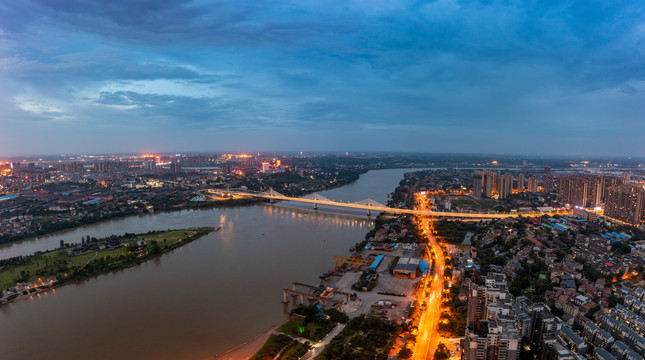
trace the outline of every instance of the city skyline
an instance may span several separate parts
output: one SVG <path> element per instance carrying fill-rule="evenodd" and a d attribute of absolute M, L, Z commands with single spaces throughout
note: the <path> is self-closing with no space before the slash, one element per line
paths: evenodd
<path fill-rule="evenodd" d="M 177 149 L 183 152 L 230 151 L 333 151 L 463 153 L 594 156 L 645 156 L 640 144 L 645 126 L 639 115 L 643 113 L 643 9 L 635 3 L 617 5 L 595 2 L 565 4 L 428 2 L 271 2 L 271 6 L 239 2 L 121 2 L 106 6 L 82 1 L 14 1 L 0 5 L 0 108 L 0 152 L 6 156 L 26 154 L 157 152 Z"/>

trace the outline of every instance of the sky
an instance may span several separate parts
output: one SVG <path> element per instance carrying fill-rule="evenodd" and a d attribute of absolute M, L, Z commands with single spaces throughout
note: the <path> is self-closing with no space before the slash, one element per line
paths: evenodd
<path fill-rule="evenodd" d="M 0 2 L 0 155 L 124 152 L 291 151 L 331 151 L 430 152 L 561 155 L 645 156 L 645 3 L 638 1 L 536 1 L 270 0 L 191 1 L 169 0 L 8 0 Z"/>

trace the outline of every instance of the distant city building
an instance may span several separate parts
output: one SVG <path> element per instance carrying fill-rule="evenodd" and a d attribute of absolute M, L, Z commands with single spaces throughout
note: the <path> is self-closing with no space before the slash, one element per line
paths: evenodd
<path fill-rule="evenodd" d="M 128 169 L 130 164 L 128 161 L 102 161 L 93 163 L 92 167 L 95 172 L 108 172 L 120 170 Z"/>
<path fill-rule="evenodd" d="M 587 208 L 592 208 L 600 205 L 602 193 L 602 185 L 595 177 L 581 176 L 567 176 L 558 178 L 558 186 L 557 199 L 562 203 L 566 203 L 572 206 Z"/>
<path fill-rule="evenodd" d="M 496 186 L 496 190 L 499 199 L 504 199 L 511 195 L 512 193 L 513 178 L 512 174 L 495 174 Z"/>
<path fill-rule="evenodd" d="M 549 166 L 545 166 L 544 171 L 545 172 L 543 180 L 543 191 L 547 193 L 553 191 L 554 187 L 554 183 L 553 176 L 551 173 L 551 167 Z"/>
<path fill-rule="evenodd" d="M 537 193 L 538 189 L 538 178 L 534 176 L 528 179 L 528 186 L 527 190 L 532 193 Z"/>
<path fill-rule="evenodd" d="M 627 172 L 626 172 L 621 175 L 621 178 L 623 182 L 623 184 L 628 184 L 631 180 L 631 174 Z"/>
<path fill-rule="evenodd" d="M 68 173 L 80 173 L 85 171 L 85 169 L 82 163 L 78 162 L 71 162 L 73 163 L 65 164 L 61 164 L 60 169 L 61 172 Z"/>
<path fill-rule="evenodd" d="M 473 196 L 477 198 L 481 198 L 482 197 L 482 193 L 483 175 L 482 171 L 477 171 L 476 169 L 473 174 Z"/>
<path fill-rule="evenodd" d="M 483 196 L 486 198 L 491 198 L 493 193 L 494 183 L 494 174 L 496 173 L 489 171 L 485 171 L 483 174 Z"/>
<path fill-rule="evenodd" d="M 522 174 L 518 174 L 517 179 L 516 190 L 519 192 L 523 192 L 525 187 L 524 182 L 524 175 Z"/>
<path fill-rule="evenodd" d="M 152 159 L 149 159 L 144 161 L 144 169 L 149 170 L 155 170 L 156 168 L 156 161 Z"/>
<path fill-rule="evenodd" d="M 171 163 L 170 166 L 170 172 L 173 173 L 181 173 L 182 171 L 182 167 L 181 160 L 178 158 L 174 158 Z"/>
<path fill-rule="evenodd" d="M 606 201 L 604 214 L 609 217 L 634 225 L 640 225 L 645 219 L 645 191 L 642 186 L 628 185 L 619 185 L 609 189 Z"/>
<path fill-rule="evenodd" d="M 564 176 L 558 178 L 558 184 L 557 199 L 562 203 L 567 203 L 574 207 L 593 208 L 598 207 L 605 203 L 611 187 L 619 185 L 623 183 L 623 179 L 616 177 L 590 176 Z"/>

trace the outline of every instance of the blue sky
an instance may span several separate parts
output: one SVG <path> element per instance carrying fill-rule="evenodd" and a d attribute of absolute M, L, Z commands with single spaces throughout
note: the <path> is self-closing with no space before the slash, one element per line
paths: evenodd
<path fill-rule="evenodd" d="M 645 156 L 645 5 L 640 1 L 414 1 L 382 0 L 163 1 L 9 0 L 0 2 L 0 154 L 159 151 L 389 151 L 572 155 Z"/>

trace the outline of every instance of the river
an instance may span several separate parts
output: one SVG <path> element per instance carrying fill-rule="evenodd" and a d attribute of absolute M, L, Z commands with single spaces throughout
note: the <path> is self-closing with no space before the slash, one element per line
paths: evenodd
<path fill-rule="evenodd" d="M 55 248 L 61 239 L 67 242 L 79 242 L 82 236 L 104 237 L 113 234 L 146 232 L 150 230 L 199 226 L 222 226 L 221 230 L 143 264 L 62 287 L 39 296 L 0 307 L 0 359 L 64 359 L 79 358 L 102 359 L 200 359 L 222 353 L 262 332 L 283 319 L 281 296 L 282 288 L 289 287 L 293 281 L 315 284 L 319 275 L 331 266 L 330 258 L 336 255 L 349 255 L 348 248 L 362 239 L 372 224 L 365 215 L 342 215 L 321 211 L 316 212 L 282 203 L 230 208 L 181 211 L 123 218 L 77 228 L 0 247 L 0 257 L 5 258 Z M 328 198 L 347 201 L 357 201 L 369 197 L 384 204 L 408 168 L 369 171 L 353 184 L 320 193 Z"/>

